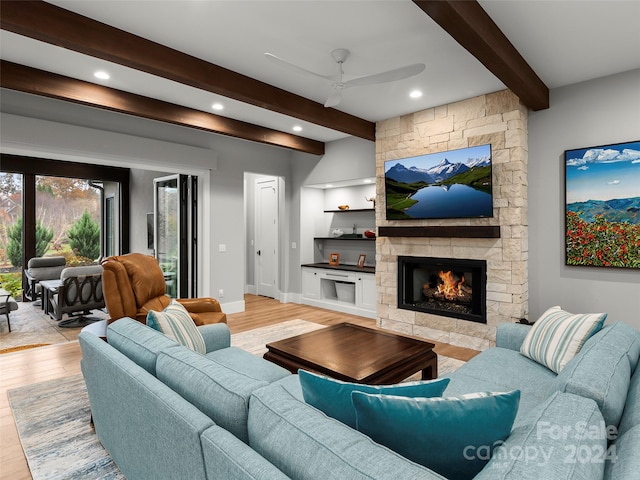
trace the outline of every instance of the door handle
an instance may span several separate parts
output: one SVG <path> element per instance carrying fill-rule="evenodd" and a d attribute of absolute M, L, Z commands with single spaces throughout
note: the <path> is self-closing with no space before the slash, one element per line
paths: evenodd
<path fill-rule="evenodd" d="M 262 255 L 261 254 L 261 250 L 258 250 L 257 253 L 258 256 Z"/>

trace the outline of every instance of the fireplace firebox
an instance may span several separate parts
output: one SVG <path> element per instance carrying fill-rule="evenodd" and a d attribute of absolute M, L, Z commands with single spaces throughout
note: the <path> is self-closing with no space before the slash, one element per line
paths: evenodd
<path fill-rule="evenodd" d="M 398 256 L 398 308 L 423 312 L 462 319 L 486 324 L 486 261 L 482 260 L 452 259 L 444 258 Z"/>

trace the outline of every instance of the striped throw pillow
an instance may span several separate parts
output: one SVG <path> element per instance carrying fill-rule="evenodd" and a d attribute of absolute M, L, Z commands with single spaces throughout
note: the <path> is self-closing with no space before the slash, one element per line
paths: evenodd
<path fill-rule="evenodd" d="M 149 311 L 147 317 L 147 325 L 163 333 L 170 338 L 187 347 L 199 353 L 206 354 L 206 348 L 203 336 L 196 326 L 185 307 L 175 300 L 172 300 L 170 304 L 161 312 Z"/>
<path fill-rule="evenodd" d="M 560 306 L 555 306 L 544 312 L 531 328 L 521 346 L 520 353 L 555 372 L 559 373 L 574 356 L 579 352 L 586 340 L 601 329 L 606 318 L 607 313 L 583 314 L 573 314 L 562 310 Z"/>

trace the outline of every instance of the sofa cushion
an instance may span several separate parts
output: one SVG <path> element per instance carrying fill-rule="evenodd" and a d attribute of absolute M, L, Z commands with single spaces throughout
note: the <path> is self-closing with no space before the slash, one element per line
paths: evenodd
<path fill-rule="evenodd" d="M 137 321 L 130 318 L 123 318 L 109 324 L 107 328 L 107 339 L 108 343 L 153 375 L 156 375 L 156 362 L 158 354 L 163 350 L 168 348 L 177 346 L 178 343 L 157 331 Z"/>
<path fill-rule="evenodd" d="M 640 455 L 637 454 L 640 452 L 640 425 L 637 425 L 619 437 L 608 452 L 608 457 L 605 463 L 605 480 L 637 479 L 640 471 Z"/>
<path fill-rule="evenodd" d="M 630 430 L 634 427 L 640 425 L 640 371 L 634 374 L 631 379 L 623 412 L 618 428 L 618 434 L 623 435 L 626 431 Z"/>
<path fill-rule="evenodd" d="M 213 479 L 236 480 L 288 480 L 288 477 L 255 451 L 224 429 L 218 426 L 213 426 L 202 433 L 201 440 L 207 477 Z"/>
<path fill-rule="evenodd" d="M 516 390 L 508 393 L 495 393 L 483 392 L 456 397 L 410 398 L 387 395 L 370 394 L 354 391 L 352 397 L 357 419 L 357 429 L 383 445 L 414 461 L 431 469 L 451 480 L 465 480 L 473 478 L 488 461 L 487 457 L 497 444 L 509 436 L 517 412 L 520 392 Z M 485 451 L 485 458 L 477 453 Z"/>
<path fill-rule="evenodd" d="M 253 392 L 250 402 L 248 430 L 250 446 L 290 477 L 300 480 L 333 479 L 366 480 L 391 480 L 408 479 L 417 480 L 444 479 L 441 476 L 374 442 L 369 438 L 294 397 L 281 385 L 273 384 Z"/>
<path fill-rule="evenodd" d="M 519 352 L 555 372 L 559 373 L 565 366 L 579 351 L 587 339 L 601 329 L 607 315 L 603 313 L 593 314 L 572 314 L 563 310 L 558 306 L 546 310 L 530 329 L 521 346 Z"/>
<path fill-rule="evenodd" d="M 186 308 L 173 299 L 168 306 L 161 312 L 150 310 L 147 315 L 147 325 L 163 333 L 170 338 L 187 347 L 199 353 L 206 354 L 206 347 L 204 339 L 202 335 L 191 318 Z"/>
<path fill-rule="evenodd" d="M 574 394 L 593 399 L 599 406 L 607 425 L 618 427 L 620 422 L 627 398 L 631 373 L 627 346 L 616 345 L 610 341 L 618 336 L 615 329 L 608 328 L 599 334 L 586 344 L 582 351 L 568 363 L 566 367 L 551 384 L 550 392 L 560 391 Z"/>
<path fill-rule="evenodd" d="M 517 351 L 504 348 L 496 347 L 484 351 L 449 375 L 451 381 L 445 390 L 444 396 L 454 396 L 481 391 L 503 391 L 521 390 L 521 395 L 516 424 L 523 420 L 529 413 L 533 409 L 547 398 L 550 387 L 556 377 L 555 373 L 521 354 Z"/>
<path fill-rule="evenodd" d="M 534 411 L 528 422 L 514 427 L 509 437 L 495 451 L 489 462 L 474 480 L 538 480 L 543 479 L 566 480 L 601 480 L 604 468 L 603 459 L 597 456 L 606 453 L 607 443 L 606 435 L 603 431 L 603 418 L 597 406 L 593 400 L 570 394 L 554 393 Z M 620 479 L 629 477 L 616 477 Z"/>
<path fill-rule="evenodd" d="M 518 323 L 500 323 L 497 328 L 496 335 L 496 347 L 507 348 L 512 350 L 519 351 L 523 343 L 531 328 L 531 325 Z"/>
<path fill-rule="evenodd" d="M 585 348 L 592 344 L 599 343 L 608 345 L 611 349 L 618 350 L 623 350 L 629 359 L 632 374 L 634 373 L 639 361 L 640 351 L 640 331 L 627 324 L 621 322 L 617 322 L 610 325 L 606 325 L 603 329 L 588 340 L 585 344 Z"/>
<path fill-rule="evenodd" d="M 222 365 L 210 356 L 204 356 L 180 346 L 166 350 L 158 356 L 157 367 L 157 375 L 159 379 L 201 410 L 217 424 L 226 429 L 243 441 L 247 443 L 247 415 L 250 395 L 255 390 L 269 384 L 269 379 L 261 378 L 259 374 L 252 373 L 250 368 L 241 368 L 242 359 L 239 354 L 234 357 L 238 364 L 234 367 Z M 244 359 L 252 366 L 253 360 L 269 363 L 244 351 Z M 290 375 L 287 371 L 281 369 L 281 376 Z"/>
<path fill-rule="evenodd" d="M 220 365 L 225 366 L 232 370 L 252 378 L 270 383 L 285 377 L 293 375 L 289 371 L 271 362 L 267 361 L 240 348 L 236 347 L 227 348 L 208 353 L 206 357 L 213 360 Z"/>
<path fill-rule="evenodd" d="M 428 381 L 421 381 L 401 383 L 396 385 L 384 385 L 376 386 L 345 382 L 333 379 L 326 376 L 299 370 L 299 379 L 302 389 L 304 400 L 309 404 L 319 409 L 329 416 L 334 418 L 351 427 L 356 429 L 356 417 L 351 395 L 353 391 L 375 394 L 382 394 L 409 397 L 428 397 L 441 396 L 445 388 L 449 384 L 449 379 L 439 379 Z"/>

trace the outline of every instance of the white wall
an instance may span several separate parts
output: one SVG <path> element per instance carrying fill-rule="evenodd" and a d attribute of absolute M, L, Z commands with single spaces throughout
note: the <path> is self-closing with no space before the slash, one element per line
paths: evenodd
<path fill-rule="evenodd" d="M 555 89 L 550 92 L 550 109 L 529 114 L 529 161 L 528 165 L 529 197 L 529 300 L 530 318 L 535 319 L 548 307 L 557 305 L 574 312 L 608 312 L 607 322 L 623 321 L 640 328 L 640 271 L 632 270 L 564 266 L 564 151 L 569 149 L 640 140 L 640 69 L 629 72 Z"/>

